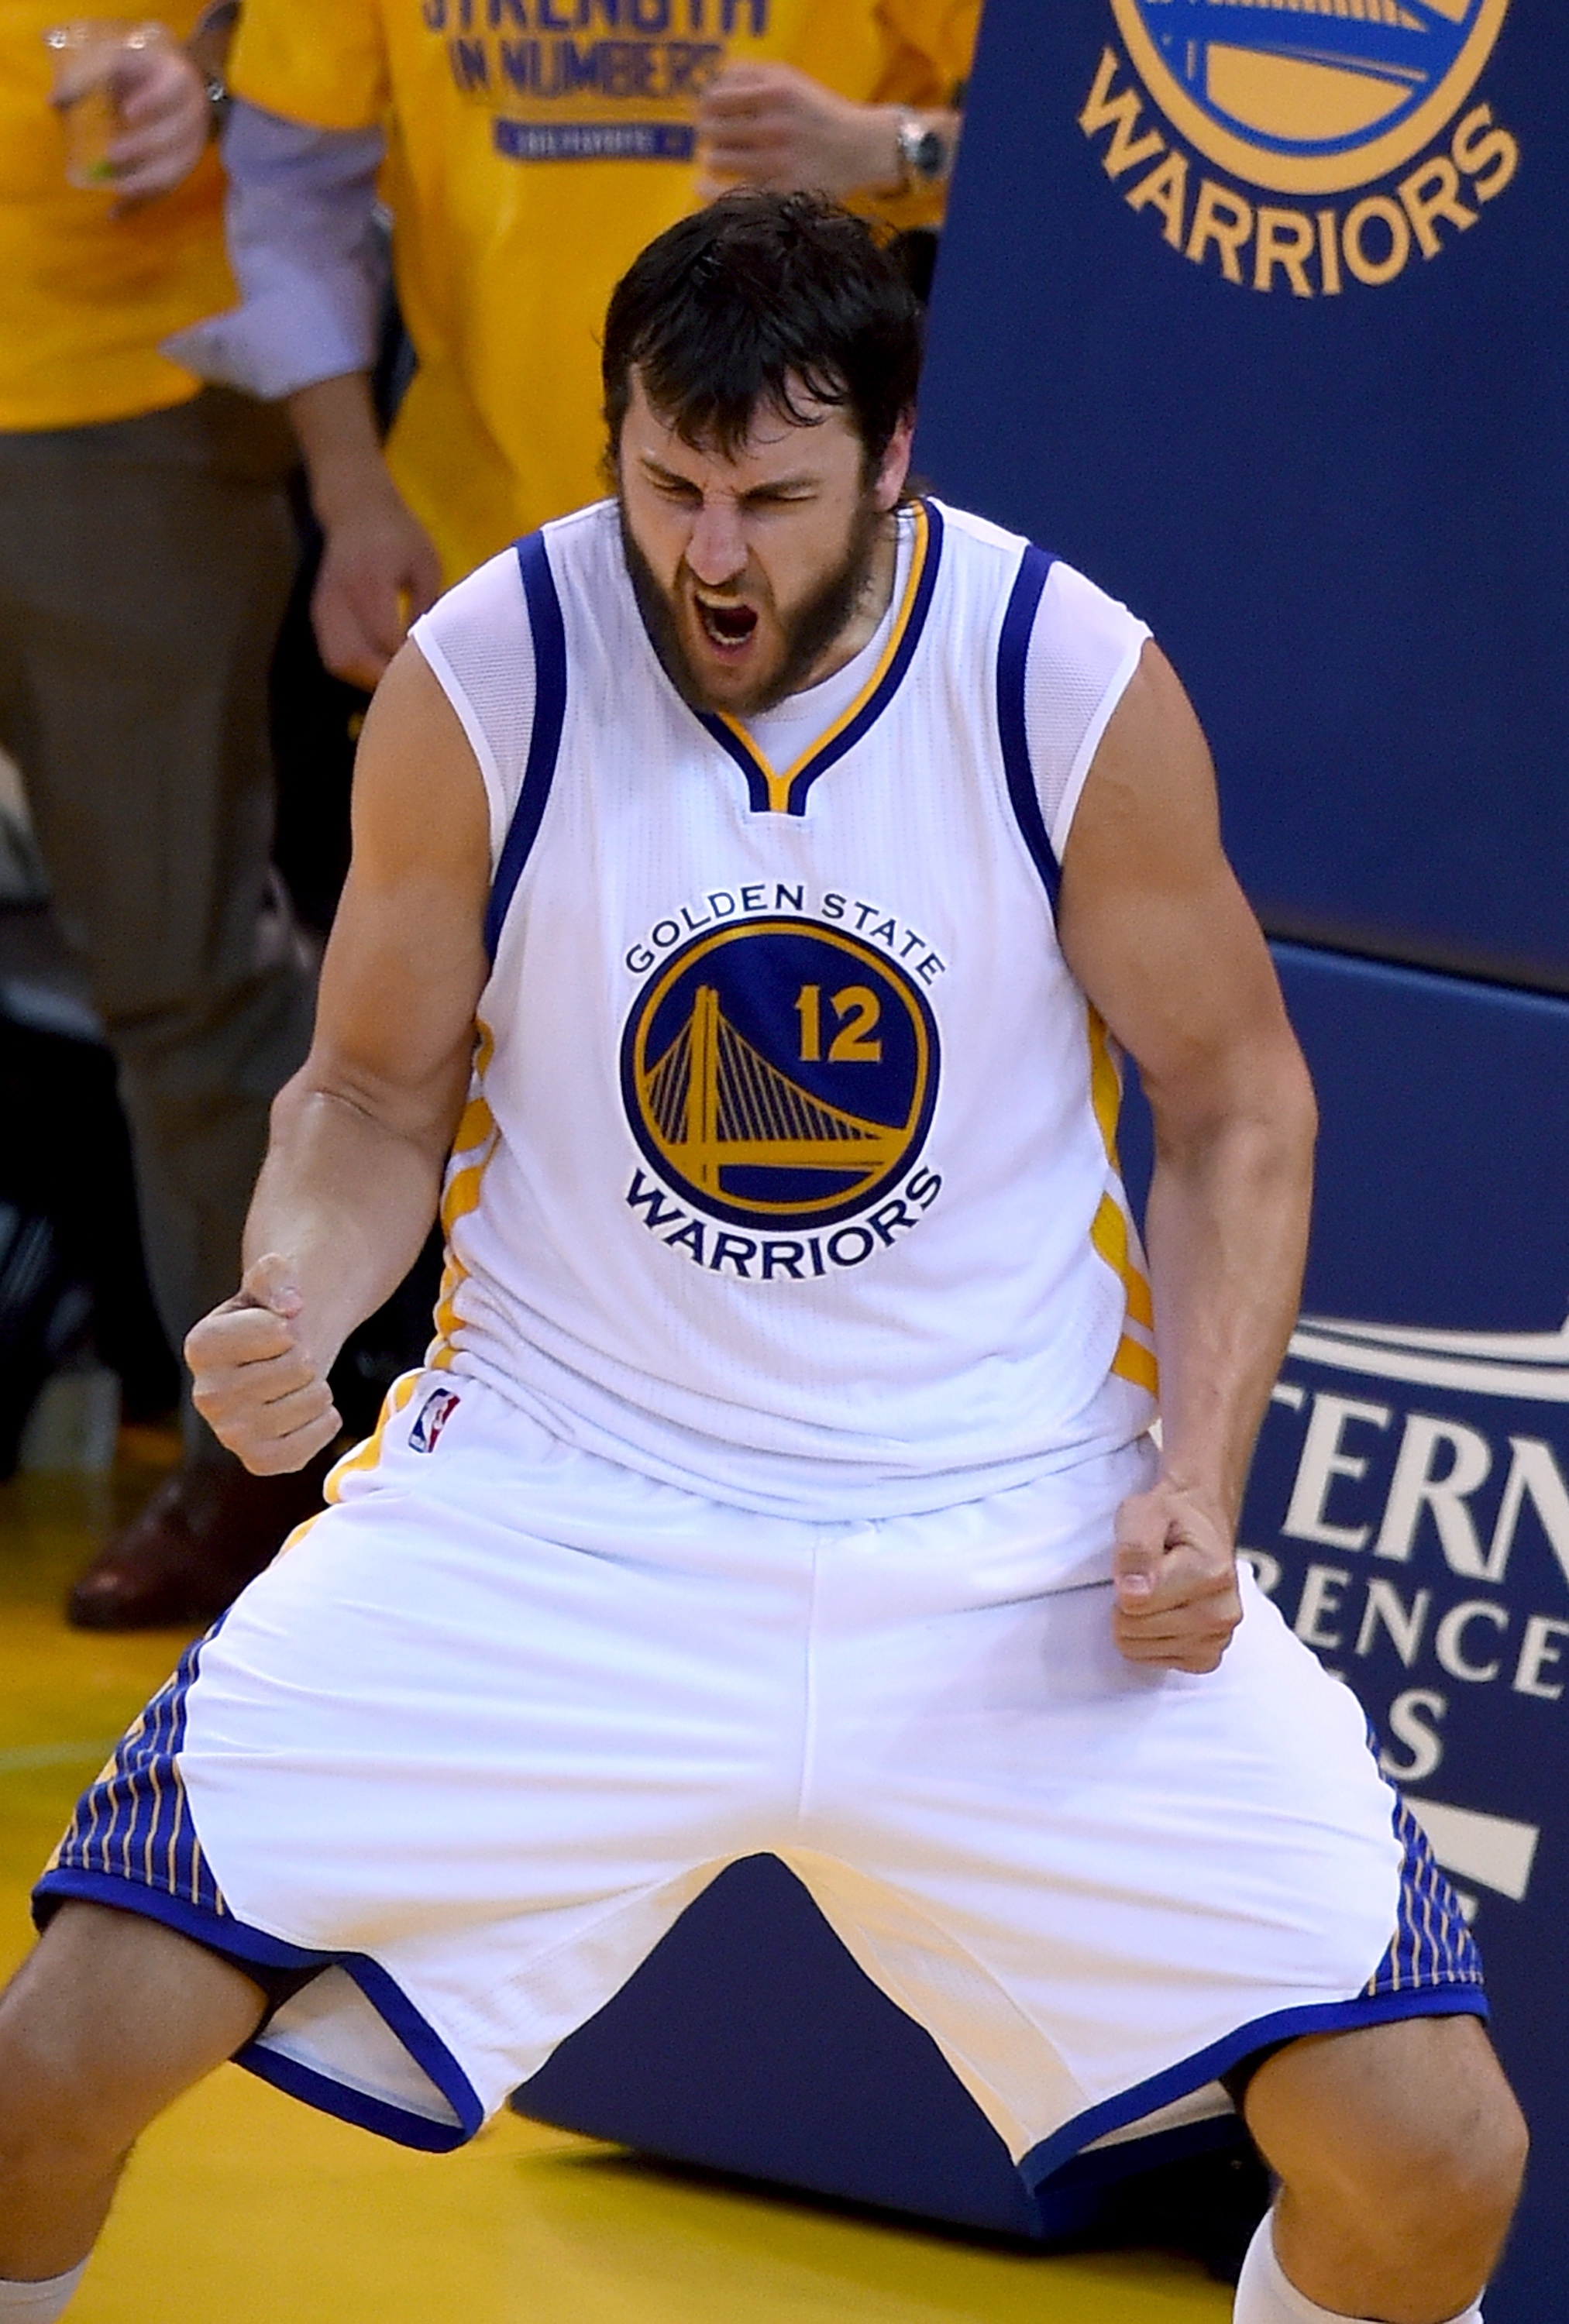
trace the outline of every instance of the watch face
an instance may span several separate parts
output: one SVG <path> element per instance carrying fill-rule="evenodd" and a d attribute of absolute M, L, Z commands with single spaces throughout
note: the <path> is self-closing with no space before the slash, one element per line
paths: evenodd
<path fill-rule="evenodd" d="M 942 174 L 946 160 L 946 143 L 937 131 L 928 127 L 913 142 L 910 156 L 913 168 L 920 177 L 935 180 Z"/>

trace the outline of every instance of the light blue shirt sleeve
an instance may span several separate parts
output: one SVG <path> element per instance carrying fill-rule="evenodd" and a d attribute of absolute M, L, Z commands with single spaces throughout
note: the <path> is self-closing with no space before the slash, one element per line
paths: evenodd
<path fill-rule="evenodd" d="M 228 180 L 226 221 L 230 263 L 241 297 L 237 307 L 179 331 L 162 343 L 165 355 L 209 383 L 232 386 L 268 401 L 279 399 L 323 379 L 373 367 L 389 269 L 386 236 L 379 223 L 374 180 L 385 150 L 382 131 L 326 131 L 281 117 L 236 99 L 225 133 L 222 152 Z"/>

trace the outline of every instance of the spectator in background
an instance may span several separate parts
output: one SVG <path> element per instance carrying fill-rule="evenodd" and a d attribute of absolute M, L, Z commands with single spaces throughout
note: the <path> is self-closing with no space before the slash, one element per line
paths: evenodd
<path fill-rule="evenodd" d="M 232 180 L 231 244 L 245 302 L 178 342 L 183 357 L 205 374 L 290 401 L 327 543 L 313 609 L 324 659 L 337 674 L 374 686 L 416 614 L 448 585 L 517 535 L 596 495 L 601 486 L 597 333 L 610 290 L 642 246 L 719 184 L 825 189 L 900 227 L 939 219 L 981 0 L 648 0 L 634 14 L 606 0 L 579 0 L 572 10 L 514 0 L 248 0 L 234 63 L 236 107 L 225 149 Z M 369 226 L 379 185 L 393 212 L 398 292 L 419 364 L 383 456 L 368 389 L 378 299 Z"/>
<path fill-rule="evenodd" d="M 60 20 L 59 0 L 11 0 L 0 22 L 0 268 L 5 287 L 0 351 L 0 742 L 20 764 L 62 933 L 82 954 L 117 1068 L 133 1139 L 150 1276 L 173 1345 L 233 1279 L 248 1194 L 265 1145 L 269 1100 L 305 1054 L 312 992 L 271 887 L 272 779 L 266 743 L 266 667 L 293 567 L 294 540 L 280 486 L 293 456 L 281 416 L 232 392 L 208 389 L 159 351 L 162 339 L 233 297 L 221 235 L 222 177 L 209 143 L 227 29 L 175 0 L 167 21 L 113 65 L 119 125 L 103 191 L 69 185 L 45 35 Z M 314 1480 L 253 1479 L 187 1414 L 186 1462 L 76 1586 L 71 1618 L 88 1626 L 204 1619 L 228 1600 L 314 1497 Z"/>

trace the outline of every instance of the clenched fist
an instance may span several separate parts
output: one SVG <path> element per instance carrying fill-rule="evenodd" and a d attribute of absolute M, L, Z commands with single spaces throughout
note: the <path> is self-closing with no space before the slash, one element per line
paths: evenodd
<path fill-rule="evenodd" d="M 185 1341 L 184 1354 L 193 1378 L 193 1403 L 222 1443 L 257 1476 L 296 1471 L 331 1443 L 343 1428 L 321 1364 L 309 1350 L 302 1323 L 303 1298 L 282 1256 L 272 1252 L 258 1259 L 245 1273 L 240 1291 L 196 1324 Z"/>
<path fill-rule="evenodd" d="M 1243 1613 L 1237 1584 L 1235 1551 L 1230 1530 L 1217 1513 L 1189 1490 L 1163 1480 L 1149 1491 L 1126 1499 L 1118 1510 L 1112 1570 L 1115 1595 L 1112 1637 L 1121 1653 L 1134 1664 L 1199 1674 L 1215 1670 Z"/>

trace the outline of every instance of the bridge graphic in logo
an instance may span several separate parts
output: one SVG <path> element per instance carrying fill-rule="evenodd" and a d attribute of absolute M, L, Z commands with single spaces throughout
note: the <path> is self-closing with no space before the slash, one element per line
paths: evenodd
<path fill-rule="evenodd" d="M 1110 0 L 1116 22 L 1152 100 L 1204 154 L 1242 180 L 1278 191 L 1333 192 L 1371 182 L 1410 160 L 1459 110 L 1492 52 L 1509 0 Z"/>
<path fill-rule="evenodd" d="M 646 1114 L 660 1139 L 663 1153 L 690 1184 L 708 1194 L 723 1194 L 725 1171 L 749 1167 L 829 1172 L 841 1187 L 847 1164 L 862 1174 L 862 1191 L 879 1181 L 904 1150 L 902 1131 L 824 1103 L 770 1063 L 723 1016 L 715 987 L 699 985 L 691 1015 L 645 1081 Z"/>
<path fill-rule="evenodd" d="M 831 1223 L 870 1204 L 916 1157 L 925 1136 L 936 1092 L 937 1043 L 929 1010 L 915 984 L 886 954 L 821 923 L 794 920 L 743 923 L 697 938 L 656 973 L 630 1013 L 623 1047 L 623 1089 L 631 1127 L 645 1156 L 669 1185 L 707 1213 L 745 1224 Z"/>

